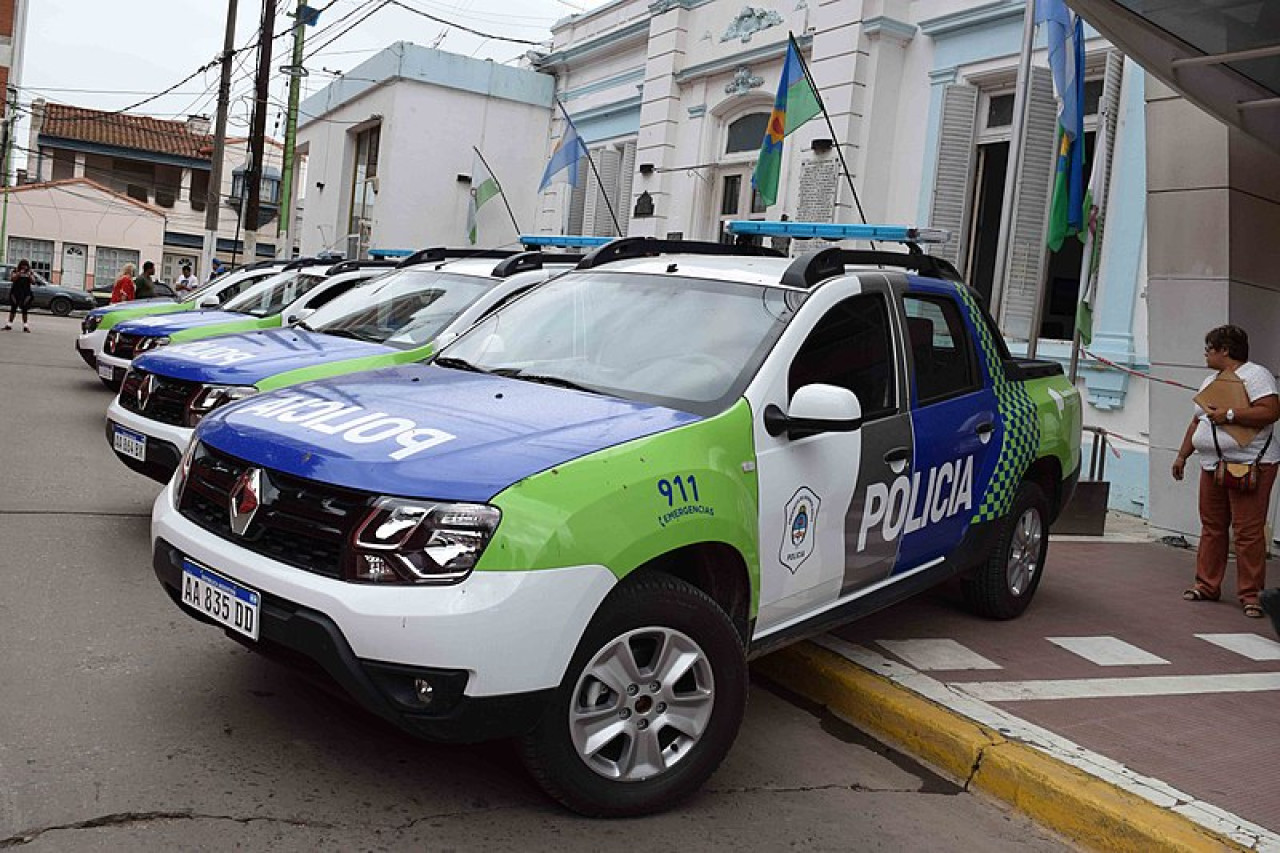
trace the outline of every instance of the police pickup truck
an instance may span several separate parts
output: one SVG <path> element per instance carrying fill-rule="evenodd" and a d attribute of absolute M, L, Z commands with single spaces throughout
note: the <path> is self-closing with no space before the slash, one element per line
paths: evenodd
<path fill-rule="evenodd" d="M 107 334 L 98 363 L 99 376 L 113 389 L 118 390 L 133 358 L 145 352 L 175 343 L 188 342 L 244 332 L 294 325 L 331 300 L 393 267 L 390 261 L 341 261 L 305 259 L 288 263 L 282 270 L 246 289 L 217 309 L 210 309 L 129 319 L 119 323 Z"/>
<path fill-rule="evenodd" d="M 197 423 L 217 407 L 265 391 L 326 377 L 425 360 L 432 355 L 438 341 L 450 340 L 483 316 L 554 274 L 568 271 L 582 256 L 557 253 L 431 249 L 416 252 L 368 287 L 350 291 L 321 308 L 297 326 L 171 345 L 138 355 L 107 412 L 107 439 L 119 459 L 131 468 L 163 483 L 170 479 Z M 606 237 L 527 237 L 539 245 L 598 245 L 609 241 Z"/>
<path fill-rule="evenodd" d="M 482 320 L 425 363 L 297 385 L 227 406 L 202 420 L 172 482 L 154 503 L 154 573 L 179 607 L 253 649 L 322 670 L 372 712 L 427 738 L 466 741 L 515 736 L 533 776 L 553 796 L 584 815 L 627 816 L 667 809 L 697 788 L 718 766 L 736 736 L 747 702 L 747 659 L 872 612 L 958 574 L 971 608 L 987 618 L 1012 618 L 1026 609 L 1042 577 L 1050 524 L 1071 495 L 1079 469 L 1080 399 L 1056 364 L 1013 358 L 985 309 L 949 265 L 918 250 L 930 233 L 901 227 L 741 222 L 739 233 L 905 242 L 910 253 L 829 248 L 791 260 L 731 246 L 626 238 L 595 249 L 572 272 L 548 282 Z"/>

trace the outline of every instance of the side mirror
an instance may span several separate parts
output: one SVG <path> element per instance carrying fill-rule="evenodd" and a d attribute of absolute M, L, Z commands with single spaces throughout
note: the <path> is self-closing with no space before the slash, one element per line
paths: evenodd
<path fill-rule="evenodd" d="M 200 308 L 217 308 L 220 304 L 218 297 L 215 295 L 207 295 L 200 300 L 199 305 Z"/>
<path fill-rule="evenodd" d="M 286 325 L 296 325 L 303 322 L 315 313 L 316 309 L 312 308 L 300 308 L 295 311 L 290 313 L 286 318 Z"/>
<path fill-rule="evenodd" d="M 767 405 L 763 413 L 763 420 L 767 433 L 776 437 L 786 432 L 790 438 L 799 438 L 809 434 L 828 432 L 849 432 L 859 429 L 862 423 L 862 412 L 860 402 L 853 392 L 845 388 L 824 384 L 809 384 L 798 389 L 793 396 L 787 413 L 774 404 Z"/>

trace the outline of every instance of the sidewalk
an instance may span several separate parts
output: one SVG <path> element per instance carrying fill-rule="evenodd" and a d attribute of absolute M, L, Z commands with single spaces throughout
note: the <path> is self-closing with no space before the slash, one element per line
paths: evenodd
<path fill-rule="evenodd" d="M 1280 750 L 1280 646 L 1269 620 L 1245 619 L 1229 585 L 1220 603 L 1187 603 L 1179 597 L 1194 575 L 1194 553 L 1145 540 L 1141 523 L 1128 523 L 1105 539 L 1054 537 L 1044 578 L 1028 613 L 1010 622 L 983 621 L 966 613 L 956 586 L 944 587 L 756 663 L 758 671 L 970 782 L 1089 846 L 1117 849 L 1220 849 L 1228 838 L 1244 849 L 1280 850 L 1280 775 L 1273 769 Z"/>

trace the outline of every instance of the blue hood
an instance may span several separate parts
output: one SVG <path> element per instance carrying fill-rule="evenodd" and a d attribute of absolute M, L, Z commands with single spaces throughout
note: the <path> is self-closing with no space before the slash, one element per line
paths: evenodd
<path fill-rule="evenodd" d="M 172 345 L 147 352 L 132 362 L 136 368 L 171 378 L 213 384 L 252 385 L 268 377 L 291 370 L 331 362 L 397 352 L 388 346 L 297 329 L 273 329 Z"/>
<path fill-rule="evenodd" d="M 150 304 L 169 303 L 173 303 L 175 300 L 165 297 L 158 297 L 150 299 L 134 300 L 101 306 L 91 310 L 88 315 L 91 317 L 101 317 L 111 312 L 133 308 Z"/>
<path fill-rule="evenodd" d="M 154 337 L 168 335 L 188 329 L 232 322 L 259 319 L 248 314 L 215 310 L 194 310 L 135 318 L 117 324 L 114 328 L 122 333 L 149 336 Z"/>
<path fill-rule="evenodd" d="M 697 416 L 666 408 L 496 376 L 421 365 L 407 365 L 306 384 L 258 396 L 219 410 L 201 423 L 196 437 L 214 448 L 257 465 L 314 480 L 385 495 L 451 500 L 485 501 L 521 479 L 592 452 L 699 420 Z"/>

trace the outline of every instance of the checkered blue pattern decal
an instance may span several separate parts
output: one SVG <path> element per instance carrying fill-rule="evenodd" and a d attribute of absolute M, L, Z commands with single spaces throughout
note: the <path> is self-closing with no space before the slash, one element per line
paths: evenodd
<path fill-rule="evenodd" d="M 979 342 L 979 349 L 996 396 L 1001 428 L 998 432 L 1001 442 L 997 463 L 984 495 L 977 505 L 972 521 L 978 523 L 1002 518 L 1009 510 L 1023 475 L 1035 459 L 1040 444 L 1039 423 L 1036 407 L 1022 383 L 1009 381 L 989 327 L 982 317 L 979 307 L 967 287 L 956 284 L 956 292 L 968 310 Z"/>

